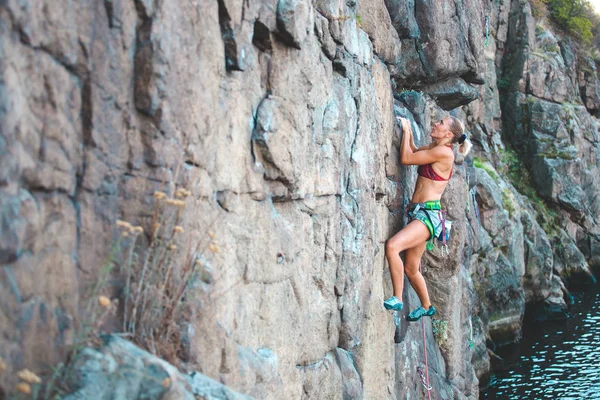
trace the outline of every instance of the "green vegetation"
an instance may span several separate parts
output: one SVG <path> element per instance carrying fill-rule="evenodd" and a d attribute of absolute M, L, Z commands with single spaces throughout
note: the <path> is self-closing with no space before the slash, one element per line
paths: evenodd
<path fill-rule="evenodd" d="M 541 19 L 545 17 L 547 13 L 547 8 L 545 2 L 545 0 L 529 0 L 531 6 L 532 14 L 536 19 Z M 537 25 L 536 27 L 536 34 L 537 32 Z"/>
<path fill-rule="evenodd" d="M 399 92 L 399 94 L 417 94 L 423 96 L 424 96 L 424 93 L 422 91 L 411 89 L 406 88 L 402 88 Z"/>
<path fill-rule="evenodd" d="M 439 347 L 443 347 L 447 343 L 448 337 L 448 325 L 447 321 L 437 319 L 433 317 L 432 322 L 432 329 L 435 340 Z"/>
<path fill-rule="evenodd" d="M 482 159 L 478 157 L 474 157 L 474 167 L 479 168 L 485 170 L 496 183 L 499 183 L 500 179 L 499 175 L 497 174 L 492 165 Z"/>
<path fill-rule="evenodd" d="M 559 217 L 555 211 L 549 208 L 547 204 L 539 195 L 535 189 L 530 175 L 528 171 L 519 159 L 516 153 L 511 149 L 507 147 L 501 154 L 502 165 L 500 172 L 504 177 L 505 175 L 519 193 L 527 197 L 530 201 L 537 213 L 537 221 L 548 236 L 556 236 L 560 225 Z M 504 192 L 503 194 L 503 205 L 510 213 L 510 209 L 504 206 Z"/>
<path fill-rule="evenodd" d="M 591 44 L 594 37 L 592 30 L 597 23 L 598 18 L 595 14 L 593 8 L 588 0 L 544 0 L 548 7 L 552 20 L 561 28 L 574 37 L 579 39 L 587 44 Z"/>
<path fill-rule="evenodd" d="M 548 146 L 548 148 L 543 152 L 539 154 L 541 156 L 545 158 L 555 159 L 558 158 L 565 160 L 573 160 L 575 157 L 571 153 L 566 151 L 562 151 L 556 148 L 556 146 Z"/>
<path fill-rule="evenodd" d="M 590 57 L 596 64 L 600 63 L 600 50 L 597 48 L 593 48 L 595 49 L 592 49 L 589 55 Z"/>
<path fill-rule="evenodd" d="M 540 24 L 536 24 L 535 31 L 536 29 L 536 35 L 538 36 L 544 33 L 547 30 Z M 536 18 L 538 18 L 537 16 Z"/>
<path fill-rule="evenodd" d="M 596 13 L 589 0 L 529 0 L 534 18 L 542 23 L 536 24 L 536 35 L 541 35 L 545 30 L 546 21 L 552 24 L 552 30 L 558 30 L 573 38 L 577 43 L 573 50 L 583 57 L 590 57 L 596 62 L 600 61 L 600 15 Z M 556 46 L 551 46 L 545 51 L 552 52 L 556 50 Z"/>
<path fill-rule="evenodd" d="M 579 107 L 583 106 L 581 102 L 574 102 L 576 103 L 566 101 L 561 103 L 561 106 L 564 111 L 568 113 L 565 117 L 567 121 L 573 118 L 572 113 L 573 112 L 572 108 Z M 577 101 L 579 100 L 574 100 Z"/>
<path fill-rule="evenodd" d="M 531 50 L 530 55 L 534 55 L 546 61 L 548 61 L 552 60 L 552 56 L 546 53 L 532 51 Z"/>
<path fill-rule="evenodd" d="M 509 216 L 512 217 L 515 210 L 515 202 L 512 194 L 509 189 L 504 189 L 502 192 L 502 204 L 503 208 L 509 212 Z"/>
<path fill-rule="evenodd" d="M 506 90 L 510 86 L 510 82 L 508 78 L 509 77 L 502 77 L 497 80 L 497 86 L 499 90 Z"/>

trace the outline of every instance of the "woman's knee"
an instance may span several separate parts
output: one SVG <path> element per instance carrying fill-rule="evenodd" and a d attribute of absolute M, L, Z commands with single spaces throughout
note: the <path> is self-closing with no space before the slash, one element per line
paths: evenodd
<path fill-rule="evenodd" d="M 386 253 L 386 255 L 395 255 L 399 253 L 403 250 L 397 241 L 395 241 L 391 239 L 390 239 L 386 241 L 385 249 Z"/>
<path fill-rule="evenodd" d="M 405 264 L 405 273 L 408 278 L 412 280 L 412 279 L 420 274 L 419 270 L 418 265 Z"/>

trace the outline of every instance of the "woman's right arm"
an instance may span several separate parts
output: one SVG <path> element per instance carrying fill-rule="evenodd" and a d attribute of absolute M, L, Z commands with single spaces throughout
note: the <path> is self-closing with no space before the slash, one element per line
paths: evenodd
<path fill-rule="evenodd" d="M 405 126 L 402 121 L 403 119 L 406 121 L 406 125 L 407 129 L 410 133 L 410 147 L 413 153 L 416 152 L 424 150 L 429 150 L 432 148 L 432 144 L 425 145 L 420 147 L 417 147 L 414 142 L 414 137 L 412 133 L 412 129 L 410 127 L 410 122 L 407 120 L 403 118 L 399 117 L 397 117 L 398 120 L 401 124 L 403 128 L 403 132 L 405 132 Z"/>
<path fill-rule="evenodd" d="M 426 147 L 423 147 L 417 148 L 414 142 L 414 140 L 410 126 L 410 121 L 409 123 L 407 119 L 397 116 L 399 117 L 396 117 L 398 122 L 400 122 L 402 128 L 403 134 L 410 132 L 410 139 L 409 144 L 412 151 L 413 152 L 415 152 L 423 149 Z"/>
<path fill-rule="evenodd" d="M 410 139 L 410 146 L 412 151 L 415 152 L 420 150 L 422 148 L 417 148 L 414 142 L 414 138 L 411 130 Z"/>
<path fill-rule="evenodd" d="M 403 165 L 419 165 L 428 164 L 440 161 L 452 154 L 451 152 L 447 152 L 445 146 L 426 146 L 420 151 L 416 152 L 412 150 L 410 145 L 412 133 L 409 120 L 401 119 L 401 123 L 403 131 L 401 142 L 400 155 L 400 160 Z"/>
<path fill-rule="evenodd" d="M 402 118 L 399 118 L 401 125 L 402 129 L 402 133 L 400 153 L 401 163 L 404 164 L 404 160 L 409 157 L 415 152 L 416 146 L 414 146 L 414 141 L 412 137 L 412 131 L 410 126 L 410 122 L 406 119 Z"/>

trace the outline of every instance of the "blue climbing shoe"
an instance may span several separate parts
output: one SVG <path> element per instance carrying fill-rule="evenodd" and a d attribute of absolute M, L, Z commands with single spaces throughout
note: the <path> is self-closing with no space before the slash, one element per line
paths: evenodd
<path fill-rule="evenodd" d="M 401 301 L 400 302 L 396 296 L 393 296 L 384 301 L 384 307 L 389 310 L 394 310 L 398 311 L 403 309 L 403 304 Z"/>
<path fill-rule="evenodd" d="M 421 306 L 420 306 L 407 315 L 407 320 L 410 321 L 416 321 L 420 319 L 421 317 L 426 316 L 431 316 L 435 315 L 436 311 L 432 304 L 427 311 Z"/>

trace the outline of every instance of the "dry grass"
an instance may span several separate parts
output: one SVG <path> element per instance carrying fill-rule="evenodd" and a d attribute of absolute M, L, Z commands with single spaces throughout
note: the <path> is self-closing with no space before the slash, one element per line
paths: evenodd
<path fill-rule="evenodd" d="M 155 205 L 147 250 L 136 246 L 137 235 L 131 240 L 122 242 L 128 256 L 120 269 L 125 275 L 125 286 L 122 297 L 123 306 L 122 331 L 130 334 L 133 341 L 155 354 L 171 362 L 175 362 L 181 346 L 180 331 L 183 324 L 189 323 L 189 314 L 183 299 L 190 282 L 196 274 L 200 244 L 192 245 L 192 237 L 186 235 L 181 223 L 182 213 L 186 206 L 189 193 L 186 189 L 179 188 L 171 198 L 164 192 L 154 193 Z M 121 234 L 127 236 L 132 233 L 131 226 L 123 226 Z"/>
<path fill-rule="evenodd" d="M 162 187 L 171 186 L 171 190 L 157 191 L 151 194 L 154 204 L 151 221 L 144 227 L 122 220 L 115 221 L 117 235 L 106 262 L 100 269 L 97 278 L 88 290 L 88 300 L 82 310 L 83 319 L 79 324 L 67 361 L 52 367 L 52 372 L 43 382 L 33 372 L 26 370 L 19 372 L 19 382 L 12 390 L 11 398 L 20 399 L 60 399 L 71 390 L 66 385 L 72 372 L 68 365 L 73 364 L 82 349 L 100 344 L 99 336 L 104 333 L 116 333 L 128 338 L 141 347 L 177 366 L 183 350 L 182 335 L 190 321 L 192 313 L 190 302 L 185 298 L 190 285 L 208 262 L 222 251 L 215 234 L 209 230 L 215 222 L 209 224 L 204 235 L 185 231 L 184 216 L 191 194 L 188 189 L 163 182 Z M 8 368 L 0 358 L 0 375 Z M 174 175 L 175 182 L 182 162 L 181 159 Z M 168 386 L 170 382 L 164 381 L 163 385 Z M 121 282 L 116 288 L 114 282 Z"/>
<path fill-rule="evenodd" d="M 122 309 L 122 330 L 137 344 L 154 354 L 176 365 L 184 352 L 182 342 L 182 334 L 189 324 L 192 313 L 190 302 L 186 301 L 186 295 L 191 283 L 195 280 L 205 261 L 216 255 L 221 249 L 215 238 L 215 234 L 209 231 L 200 235 L 196 232 L 186 233 L 183 217 L 191 194 L 186 188 L 181 187 L 166 191 L 158 191 L 153 194 L 154 208 L 146 245 L 137 245 L 138 238 L 143 234 L 142 229 L 124 221 L 118 223 L 123 240 L 119 241 L 124 259 L 118 268 L 123 277 L 125 284 L 121 297 Z M 174 171 L 177 177 L 182 160 Z"/>

